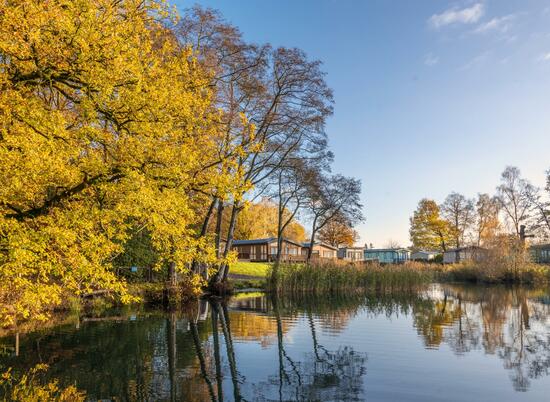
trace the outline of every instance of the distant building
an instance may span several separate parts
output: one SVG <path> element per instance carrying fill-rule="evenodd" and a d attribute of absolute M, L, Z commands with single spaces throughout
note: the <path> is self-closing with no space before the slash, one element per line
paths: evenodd
<path fill-rule="evenodd" d="M 405 262 L 410 259 L 410 251 L 406 249 L 402 248 L 389 248 L 385 249 L 364 249 L 364 261 L 376 261 L 380 263 L 387 264 L 400 264 Z"/>
<path fill-rule="evenodd" d="M 467 261 L 481 261 L 485 259 L 487 255 L 487 249 L 481 247 L 475 246 L 468 246 L 459 248 L 449 249 L 443 253 L 443 263 L 455 263 Z"/>
<path fill-rule="evenodd" d="M 550 264 L 550 244 L 536 244 L 538 245 L 533 245 L 529 247 L 529 251 L 530 251 L 533 262 L 537 263 L 546 264 Z"/>
<path fill-rule="evenodd" d="M 312 259 L 336 259 L 337 257 L 338 248 L 322 242 L 315 242 L 313 246 L 311 255 Z M 304 242 L 302 248 L 302 255 L 307 259 L 307 254 L 310 246 L 309 242 Z"/>
<path fill-rule="evenodd" d="M 275 261 L 277 254 L 277 238 L 273 237 L 272 238 L 241 240 L 234 240 L 231 249 L 237 251 L 239 260 L 242 260 L 254 262 L 266 262 Z M 288 239 L 282 239 L 282 252 L 281 257 L 283 261 L 304 261 L 305 259 L 302 254 L 302 244 L 293 241 Z"/>
<path fill-rule="evenodd" d="M 345 261 L 355 262 L 358 261 L 363 261 L 364 259 L 364 248 L 362 247 L 346 247 L 338 249 L 338 258 Z"/>
<path fill-rule="evenodd" d="M 438 254 L 441 254 L 437 251 L 428 251 L 420 250 L 415 252 L 411 253 L 410 258 L 411 260 L 416 261 L 430 261 L 434 259 Z"/>

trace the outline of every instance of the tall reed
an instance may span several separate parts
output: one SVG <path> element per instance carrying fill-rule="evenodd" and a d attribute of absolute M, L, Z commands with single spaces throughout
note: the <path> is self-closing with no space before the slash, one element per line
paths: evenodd
<path fill-rule="evenodd" d="M 434 280 L 434 271 L 416 266 L 412 267 L 408 265 L 347 265 L 328 262 L 329 263 L 299 264 L 285 264 L 280 266 L 276 280 L 269 280 L 271 290 L 280 293 L 290 293 L 327 294 L 334 295 L 347 294 L 368 289 L 373 289 L 385 291 L 400 291 L 416 289 L 419 285 L 430 283 Z"/>

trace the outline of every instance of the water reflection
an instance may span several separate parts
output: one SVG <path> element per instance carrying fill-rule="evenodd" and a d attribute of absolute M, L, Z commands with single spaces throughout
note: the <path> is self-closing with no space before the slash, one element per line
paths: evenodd
<path fill-rule="evenodd" d="M 550 371 L 550 305 L 545 303 L 544 292 L 517 288 L 503 288 L 495 287 L 488 289 L 473 287 L 446 286 L 437 293 L 443 293 L 443 297 L 434 294 L 430 299 L 430 304 L 419 308 L 415 303 L 414 320 L 415 326 L 424 339 L 427 347 L 437 347 L 442 343 L 448 344 L 455 353 L 462 354 L 481 347 L 486 354 L 497 355 L 503 362 L 503 366 L 510 371 L 510 377 L 515 390 L 520 391 L 528 391 L 530 380 L 548 375 Z"/>
<path fill-rule="evenodd" d="M 550 299 L 546 291 L 518 288 L 445 286 L 437 285 L 414 293 L 400 294 L 373 294 L 338 299 L 276 298 L 261 295 L 234 298 L 228 302 L 219 300 L 201 301 L 187 310 L 167 313 L 159 311 L 120 311 L 103 317 L 79 317 L 77 321 L 24 334 L 12 334 L 0 338 L 0 363 L 3 367 L 12 366 L 22 372 L 38 363 L 47 363 L 50 367 L 45 380 L 57 378 L 62 385 L 76 384 L 91 400 L 104 399 L 136 401 L 233 401 L 269 400 L 294 401 L 365 400 L 370 394 L 379 400 L 396 400 L 391 391 L 400 390 L 401 399 L 422 400 L 437 399 L 437 384 L 427 378 L 425 373 L 441 378 L 447 388 L 457 387 L 456 370 L 461 367 L 474 371 L 477 367 L 463 359 L 469 358 L 492 369 L 472 373 L 470 383 L 459 385 L 465 392 L 452 397 L 456 400 L 469 400 L 473 397 L 466 392 L 471 385 L 474 398 L 483 399 L 484 394 L 496 396 L 512 387 L 523 400 L 540 398 L 550 386 Z M 414 398 L 416 390 L 409 384 L 422 384 L 425 395 Z M 507 399 L 513 399 L 513 394 L 504 393 Z"/>

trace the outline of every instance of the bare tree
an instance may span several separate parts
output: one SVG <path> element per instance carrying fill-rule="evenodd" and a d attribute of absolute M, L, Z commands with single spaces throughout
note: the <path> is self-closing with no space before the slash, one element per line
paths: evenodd
<path fill-rule="evenodd" d="M 241 114 L 243 101 L 253 107 L 258 102 L 253 102 L 263 90 L 261 78 L 265 73 L 267 53 L 271 50 L 268 45 L 260 46 L 249 44 L 243 41 L 241 32 L 234 26 L 228 24 L 218 12 L 212 9 L 196 6 L 186 11 L 177 28 L 177 33 L 182 44 L 193 48 L 200 63 L 211 72 L 211 80 L 207 83 L 215 97 L 215 102 L 221 112 L 217 128 L 218 132 L 212 137 L 217 141 L 219 160 L 213 162 L 220 172 L 227 171 L 236 175 L 235 170 L 231 171 L 233 164 L 227 162 L 236 160 L 237 156 L 257 149 L 262 146 L 262 139 L 250 134 L 248 123 L 243 120 Z M 206 210 L 200 236 L 206 236 L 212 215 L 216 212 L 217 218 L 215 229 L 215 246 L 218 259 L 224 255 L 221 251 L 222 229 L 221 221 L 230 200 L 224 199 L 226 194 L 219 194 L 216 188 L 210 188 L 203 196 L 209 196 L 211 200 L 210 207 Z M 194 272 L 198 271 L 198 264 L 193 263 Z"/>
<path fill-rule="evenodd" d="M 326 147 L 326 135 L 324 131 L 325 118 L 332 112 L 332 95 L 324 81 L 319 62 L 309 62 L 304 53 L 297 49 L 279 48 L 269 53 L 269 60 L 270 71 L 264 79 L 264 86 L 268 91 L 262 94 L 263 106 L 241 112 L 249 115 L 249 121 L 255 124 L 255 137 L 262 139 L 263 146 L 239 158 L 236 170 L 242 173 L 243 181 L 253 187 L 266 188 L 261 185 L 278 172 L 292 156 L 297 154 L 304 158 L 308 157 L 317 158 L 320 150 Z M 244 192 L 234 199 L 227 235 L 224 257 L 228 255 L 232 245 L 234 229 L 237 215 L 243 207 Z M 216 277 L 216 283 L 227 279 L 228 267 L 222 265 Z"/>
<path fill-rule="evenodd" d="M 540 188 L 533 187 L 529 194 L 530 201 L 533 211 L 533 228 L 537 233 L 538 237 L 546 239 L 550 236 L 550 200 L 548 200 L 549 186 L 547 185 L 544 193 Z"/>
<path fill-rule="evenodd" d="M 214 187 L 209 195 L 214 199 L 226 196 L 223 205 L 231 209 L 225 234 L 217 233 L 216 238 L 225 237 L 226 243 L 220 256 L 223 260 L 231 250 L 237 216 L 243 208 L 245 199 L 257 197 L 269 189 L 272 179 L 293 155 L 318 157 L 318 149 L 326 148 L 325 120 L 332 112 L 332 93 L 325 82 L 320 61 L 310 61 L 300 49 L 279 48 L 274 49 L 268 45 L 260 46 L 247 44 L 238 29 L 228 24 L 216 11 L 195 7 L 188 14 L 181 24 L 180 34 L 184 43 L 188 43 L 197 51 L 199 61 L 212 70 L 212 80 L 208 85 L 213 89 L 218 107 L 221 112 L 219 127 L 219 148 L 220 158 L 219 169 L 239 177 L 239 185 L 230 196 L 218 194 Z M 212 281 L 221 282 L 226 279 L 229 271 L 227 265 L 222 264 Z M 207 216 L 213 213 L 214 207 L 206 211 Z M 230 158 L 232 163 L 225 163 Z"/>
<path fill-rule="evenodd" d="M 440 208 L 443 218 L 449 222 L 452 235 L 454 239 L 455 247 L 459 248 L 463 244 L 466 231 L 470 228 L 474 218 L 474 206 L 473 201 L 458 193 L 454 192 L 447 196 Z"/>
<path fill-rule="evenodd" d="M 390 238 L 391 239 L 388 239 L 384 246 L 386 248 L 390 249 L 394 249 L 401 248 L 401 246 L 399 242 L 395 240 Z"/>
<path fill-rule="evenodd" d="M 520 238 L 520 229 L 521 225 L 526 223 L 530 217 L 531 207 L 532 207 L 531 200 L 533 191 L 533 187 L 529 182 L 522 178 L 520 170 L 516 167 L 508 166 L 503 172 L 501 176 L 501 184 L 497 188 L 497 196 L 500 206 L 506 217 L 512 226 L 516 236 Z"/>
<path fill-rule="evenodd" d="M 310 261 L 313 247 L 318 231 L 337 217 L 343 219 L 351 225 L 355 223 L 363 220 L 362 207 L 360 200 L 361 185 L 359 180 L 338 175 L 327 177 L 320 174 L 315 179 L 310 182 L 309 192 L 309 196 L 306 208 L 309 213 L 312 224 L 311 229 L 311 234 L 307 257 L 307 261 Z"/>
<path fill-rule="evenodd" d="M 279 169 L 276 179 L 276 185 L 274 186 L 278 209 L 277 230 L 277 246 L 276 263 L 280 264 L 282 255 L 282 248 L 285 230 L 290 223 L 294 220 L 298 212 L 304 205 L 307 198 L 307 184 L 312 174 L 311 167 L 301 159 L 294 159 L 286 166 Z"/>

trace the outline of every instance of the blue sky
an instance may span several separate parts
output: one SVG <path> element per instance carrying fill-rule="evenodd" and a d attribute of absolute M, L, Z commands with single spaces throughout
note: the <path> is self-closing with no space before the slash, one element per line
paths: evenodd
<path fill-rule="evenodd" d="M 362 242 L 382 246 L 391 238 L 408 246 L 408 220 L 420 199 L 427 196 L 441 202 L 450 191 L 457 191 L 473 198 L 477 192 L 493 192 L 506 165 L 517 165 L 529 180 L 541 187 L 544 183 L 544 171 L 550 168 L 550 2 L 528 0 L 456 1 L 316 0 L 201 0 L 196 3 L 220 10 L 227 20 L 239 27 L 248 41 L 303 49 L 310 58 L 322 60 L 329 84 L 335 92 L 335 112 L 328 122 L 327 130 L 335 156 L 334 171 L 362 179 L 366 222 L 358 227 Z M 180 9 L 191 6 L 193 2 L 176 1 Z"/>

